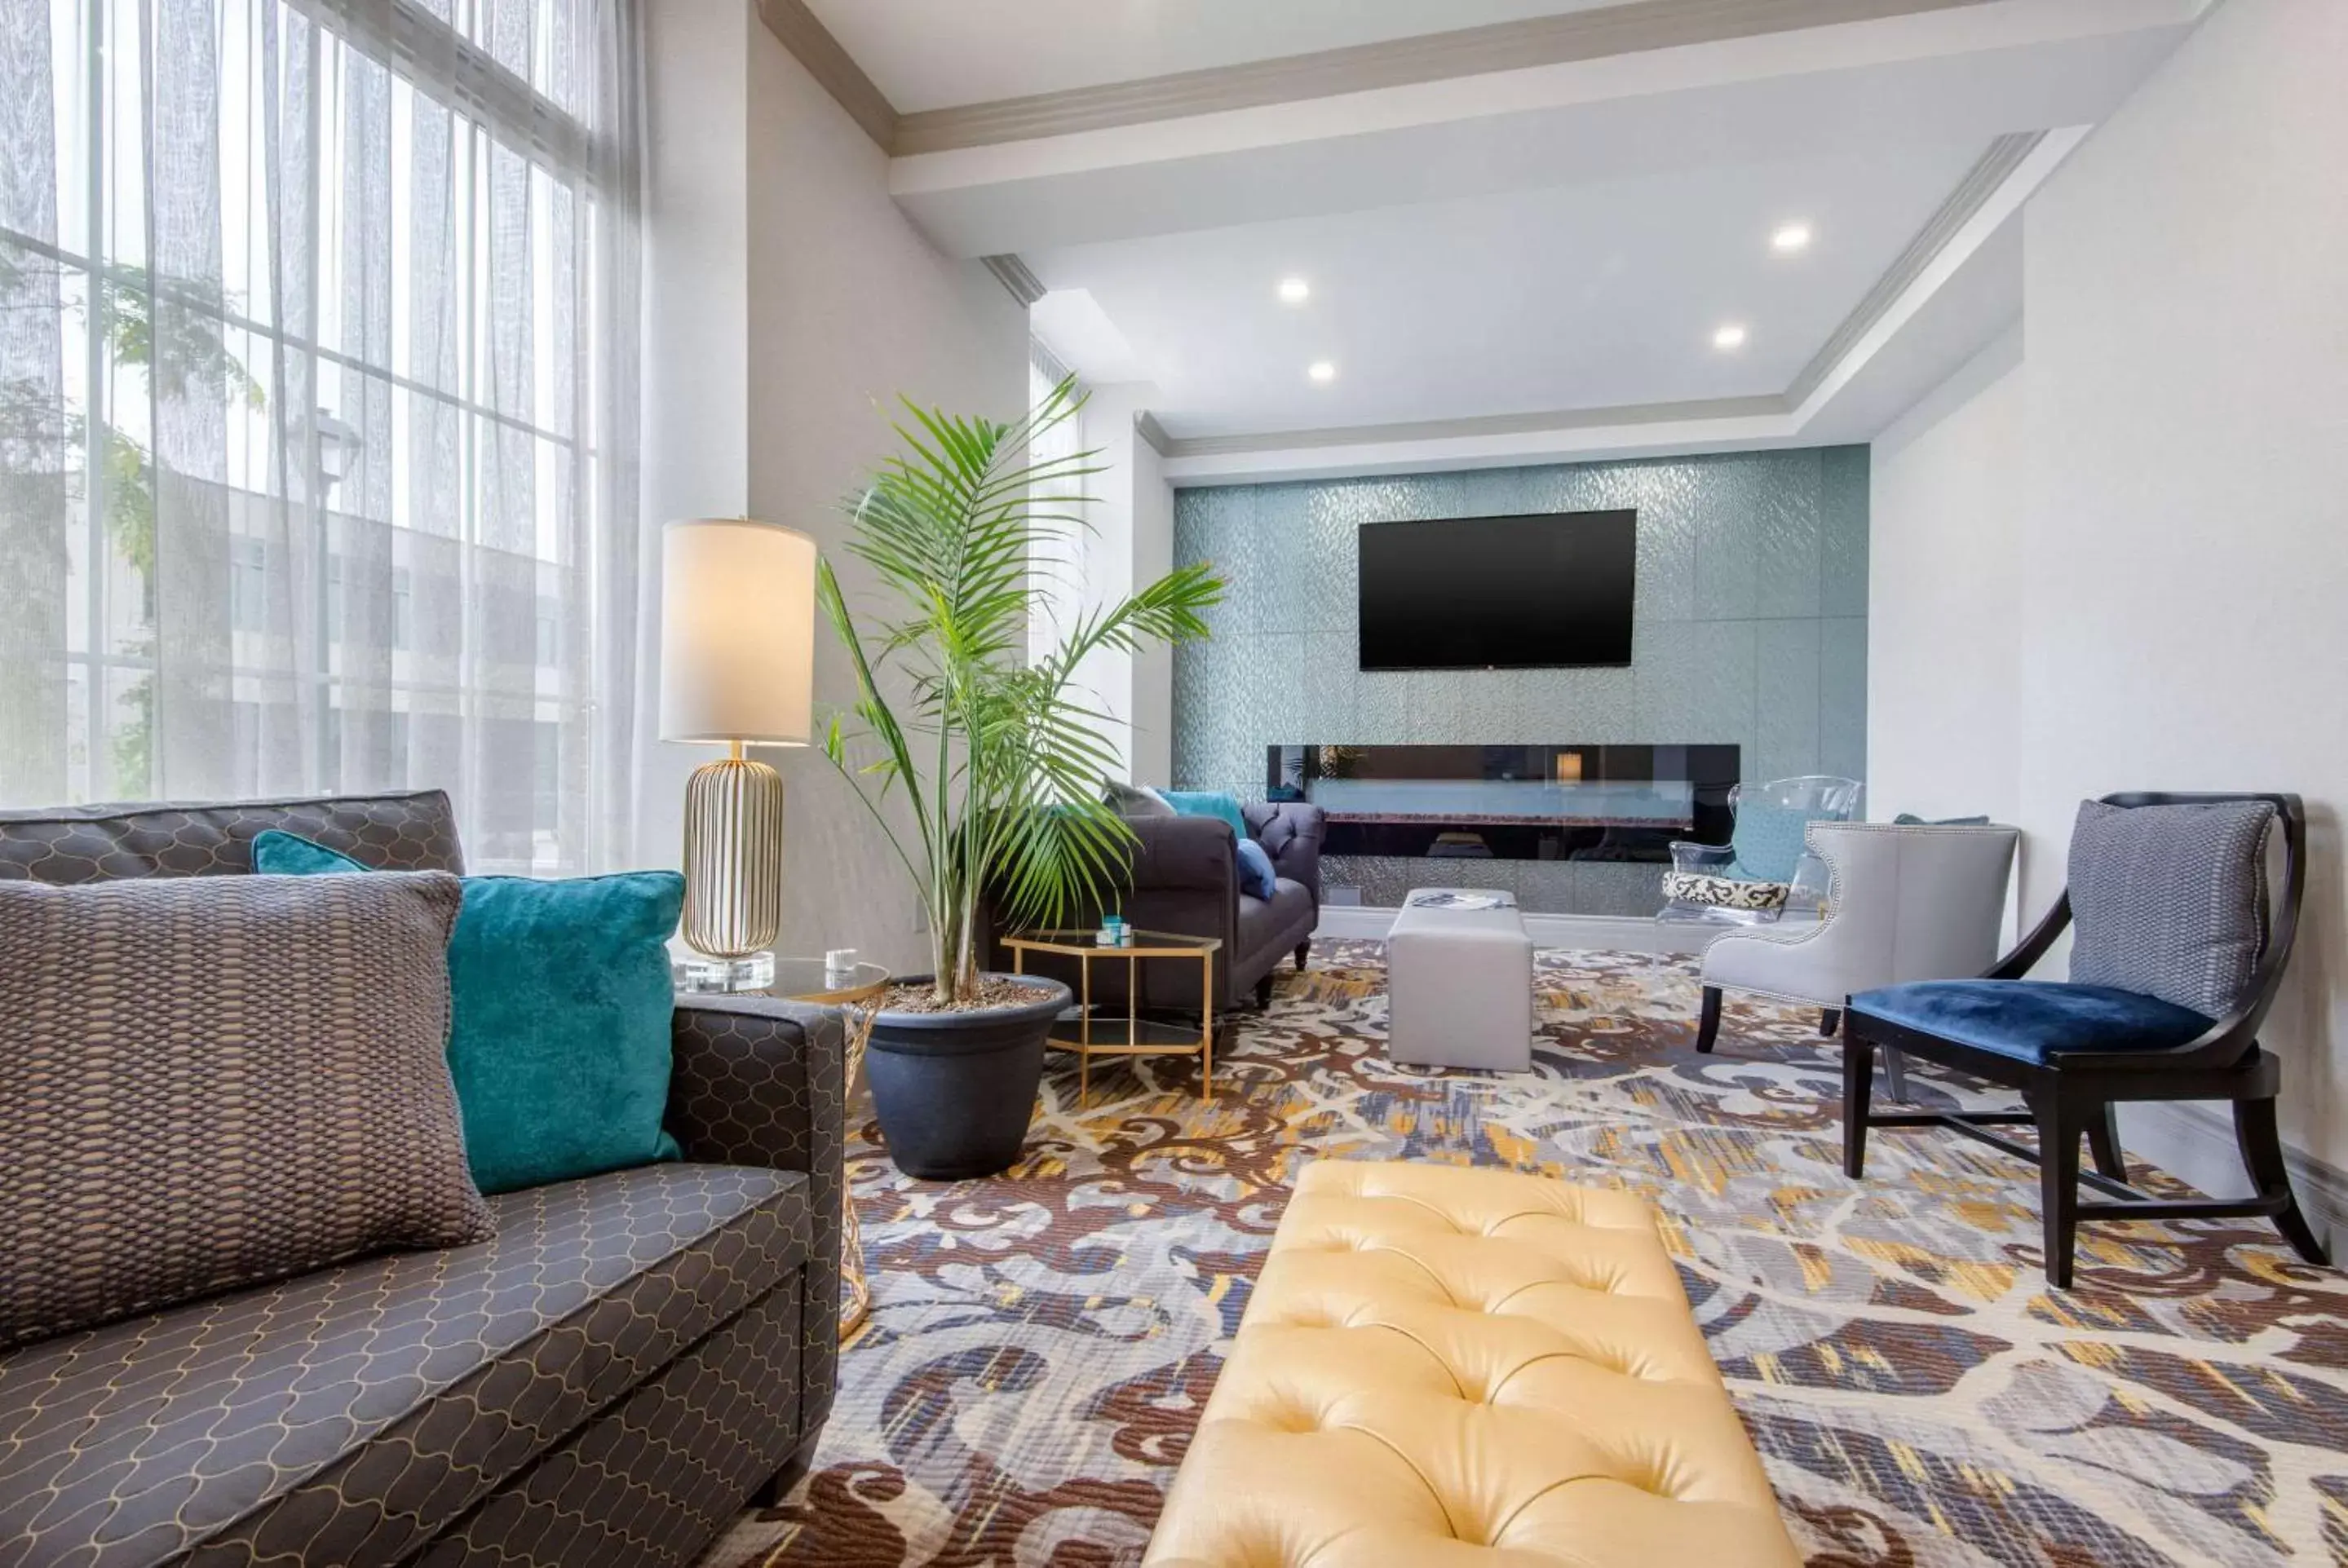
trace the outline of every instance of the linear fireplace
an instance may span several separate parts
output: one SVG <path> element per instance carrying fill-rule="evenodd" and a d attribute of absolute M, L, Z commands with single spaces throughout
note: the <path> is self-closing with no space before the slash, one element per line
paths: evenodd
<path fill-rule="evenodd" d="M 1735 744 L 1545 745 L 1318 745 L 1269 746 L 1266 784 L 1269 799 L 1310 800 L 1323 806 L 1327 819 L 1323 853 L 1334 856 L 1447 860 L 1668 862 L 1668 845 L 1676 838 L 1725 843 L 1732 825 L 1726 795 L 1739 777 L 1740 748 Z"/>

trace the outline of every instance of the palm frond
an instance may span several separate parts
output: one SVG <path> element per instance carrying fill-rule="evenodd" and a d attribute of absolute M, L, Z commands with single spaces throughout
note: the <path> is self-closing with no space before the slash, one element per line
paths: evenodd
<path fill-rule="evenodd" d="M 1036 437 L 1079 415 L 1084 400 L 1071 378 L 1015 422 L 959 416 L 907 401 L 892 427 L 900 444 L 844 506 L 852 526 L 846 550 L 870 569 L 895 612 L 860 627 L 828 561 L 819 569 L 819 593 L 835 633 L 850 652 L 858 684 L 853 729 L 835 718 L 824 751 L 891 837 L 929 910 L 940 993 L 950 1001 L 960 992 L 979 894 L 991 888 L 1014 923 L 1056 925 L 1096 903 L 1129 871 L 1133 833 L 1099 798 L 1098 782 L 1119 764 L 1110 718 L 1084 701 L 1075 676 L 1088 653 L 1204 638 L 1203 610 L 1220 600 L 1222 586 L 1206 565 L 1184 566 L 1121 602 L 1079 616 L 1046 655 L 1028 662 L 1029 625 L 1045 604 L 1035 563 L 1060 542 L 1089 530 L 1087 480 L 1105 471 L 1097 452 L 1035 457 Z M 903 789 L 919 841 L 901 840 L 880 804 Z M 917 757 L 916 740 L 935 755 Z"/>

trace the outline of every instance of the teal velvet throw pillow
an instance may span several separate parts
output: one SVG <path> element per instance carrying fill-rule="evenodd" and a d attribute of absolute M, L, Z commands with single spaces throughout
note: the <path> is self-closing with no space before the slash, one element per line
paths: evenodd
<path fill-rule="evenodd" d="M 1238 798 L 1228 793 L 1161 790 L 1155 792 L 1180 815 L 1219 817 L 1231 825 L 1236 838 L 1244 839 L 1249 836 Z"/>
<path fill-rule="evenodd" d="M 483 1193 L 506 1192 L 679 1156 L 678 1145 L 662 1128 L 671 1074 L 673 988 L 665 944 L 679 920 L 684 881 L 674 872 L 657 871 L 567 880 L 467 876 L 448 953 L 453 1019 L 448 1053 L 474 1181 Z M 252 843 L 256 873 L 295 876 L 366 872 L 364 864 L 295 835 L 266 829 Z"/>

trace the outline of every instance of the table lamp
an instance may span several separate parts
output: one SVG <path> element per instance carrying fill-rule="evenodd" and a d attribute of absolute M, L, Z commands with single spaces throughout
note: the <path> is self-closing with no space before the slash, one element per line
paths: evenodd
<path fill-rule="evenodd" d="M 809 741 L 817 545 L 805 534 L 743 518 L 673 521 L 664 527 L 660 738 L 670 742 L 726 744 L 730 755 L 698 768 L 688 782 L 685 818 L 683 938 L 694 956 L 686 961 L 686 982 L 701 989 L 747 991 L 770 984 L 782 907 L 783 782 L 776 769 L 744 754 L 747 745 L 804 745 Z"/>

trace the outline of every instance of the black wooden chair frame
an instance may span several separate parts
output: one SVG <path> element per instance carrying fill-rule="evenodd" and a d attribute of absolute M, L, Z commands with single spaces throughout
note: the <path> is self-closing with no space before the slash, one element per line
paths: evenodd
<path fill-rule="evenodd" d="M 1847 1008 L 1844 1019 L 1845 1164 L 1849 1177 L 1861 1178 L 1869 1128 L 1946 1127 L 2041 1168 L 2045 1276 L 2055 1288 L 2070 1288 L 2076 1227 L 2082 1221 L 2269 1217 L 2302 1259 L 2326 1263 L 2324 1248 L 2293 1198 L 2276 1121 L 2280 1063 L 2259 1046 L 2258 1032 L 2274 1000 L 2295 940 L 2304 886 L 2306 825 L 2298 794 L 2125 793 L 2103 797 L 2103 803 L 2119 807 L 2264 801 L 2276 806 L 2285 839 L 2282 894 L 2271 907 L 2269 934 L 2240 1006 L 2197 1038 L 2174 1048 L 2147 1051 L 2052 1051 L 2042 1065 L 1988 1051 Z M 2230 1101 L 2237 1140 L 2257 1195 L 2244 1200 L 2157 1200 L 2128 1185 L 2113 1110 L 2119 1102 Z M 1875 1049 L 1888 1047 L 2020 1092 L 2025 1109 L 1997 1112 L 1877 1112 L 1871 1103 Z M 2073 918 L 2067 888 L 2035 929 L 1982 978 L 2022 979 L 2044 956 Z M 2036 1127 L 2036 1151 L 1992 1130 L 2007 1124 Z M 2083 1204 L 2078 1194 L 2083 1184 L 2114 1201 Z M 2093 1169 L 2080 1168 L 2079 1142 L 2087 1139 Z"/>

